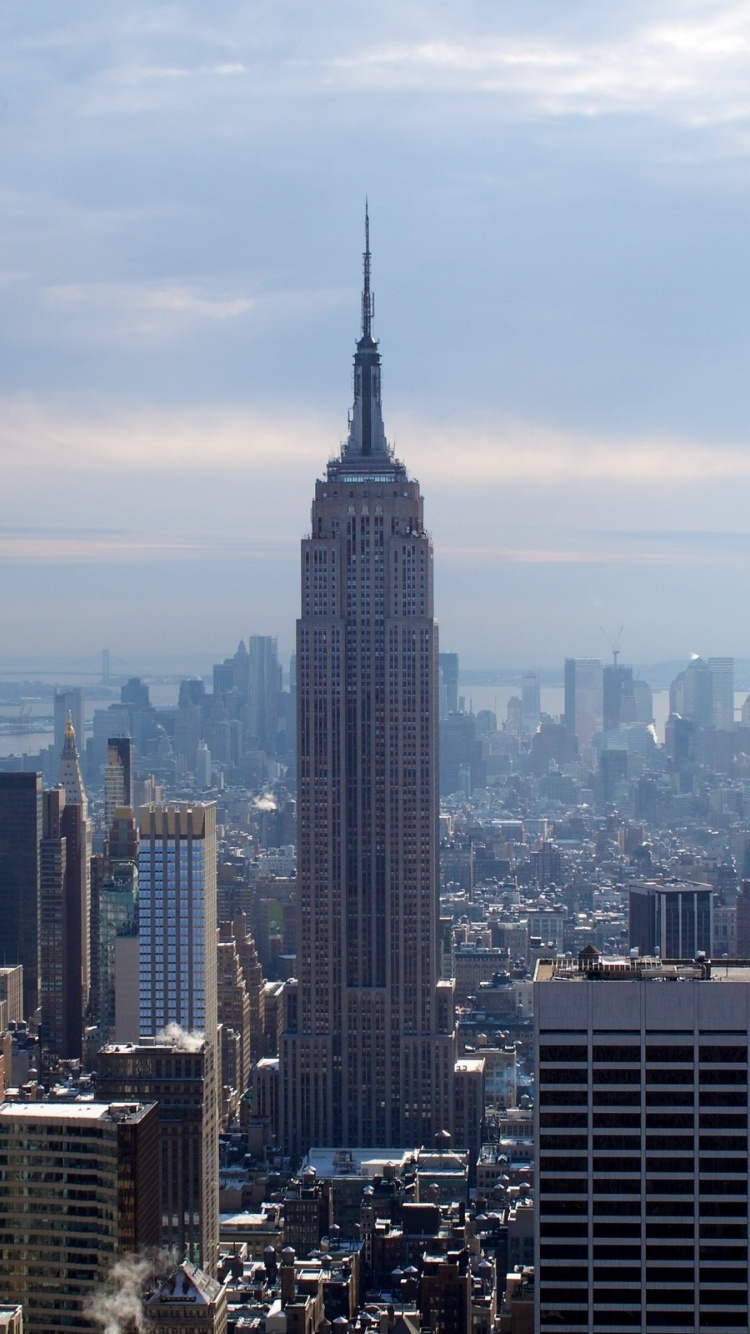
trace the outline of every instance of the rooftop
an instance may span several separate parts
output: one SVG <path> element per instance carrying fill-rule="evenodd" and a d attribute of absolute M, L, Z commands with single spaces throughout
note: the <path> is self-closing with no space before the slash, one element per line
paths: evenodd
<path fill-rule="evenodd" d="M 118 1121 L 141 1115 L 147 1104 L 137 1103 L 123 1103 L 115 1104 L 87 1101 L 53 1102 L 37 1100 L 26 1102 L 7 1102 L 0 1105 L 0 1118 L 7 1121 L 43 1121 L 49 1123 Z"/>
<path fill-rule="evenodd" d="M 675 981 L 750 982 L 750 960 L 723 959 L 714 962 L 701 954 L 692 959 L 664 959 L 658 956 L 608 957 L 601 955 L 590 945 L 575 958 L 559 956 L 553 959 L 538 959 L 535 975 L 535 982 L 557 981 L 578 982 L 602 980 L 656 982 Z"/>

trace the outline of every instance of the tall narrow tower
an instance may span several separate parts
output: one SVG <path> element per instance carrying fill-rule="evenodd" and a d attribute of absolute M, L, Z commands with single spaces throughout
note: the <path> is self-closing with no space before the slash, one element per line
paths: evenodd
<path fill-rule="evenodd" d="M 280 1134 L 287 1151 L 300 1154 L 312 1145 L 388 1146 L 429 1144 L 436 1133 L 451 1126 L 454 1050 L 452 983 L 438 982 L 438 671 L 431 542 L 424 526 L 421 492 L 386 442 L 381 410 L 379 350 L 371 332 L 369 224 L 366 217 L 362 330 L 354 358 L 354 405 L 346 443 L 315 488 L 310 536 L 302 540 L 302 606 L 297 628 L 298 718 L 298 982 L 288 986 L 280 1071 Z"/>

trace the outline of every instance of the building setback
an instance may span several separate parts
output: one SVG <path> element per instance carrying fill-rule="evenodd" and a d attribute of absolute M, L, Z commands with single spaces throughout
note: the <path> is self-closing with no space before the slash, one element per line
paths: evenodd
<path fill-rule="evenodd" d="M 574 961 L 540 962 L 537 967 L 534 1004 L 538 1091 L 536 1129 L 538 1148 L 536 1334 L 561 1328 L 579 1334 L 602 1328 L 613 1333 L 688 1334 L 748 1328 L 748 1057 L 750 1049 L 750 968 L 730 962 L 681 964 L 653 958 L 602 960 L 591 946 Z"/>
<path fill-rule="evenodd" d="M 301 1153 L 312 1145 L 430 1143 L 436 1133 L 451 1126 L 455 1047 L 452 984 L 438 982 L 438 670 L 431 548 L 419 489 L 386 441 L 381 412 L 379 351 L 371 333 L 370 254 L 366 245 L 361 337 L 354 357 L 354 404 L 347 443 L 316 485 L 310 536 L 302 540 L 302 608 L 297 630 L 298 754 L 298 984 L 288 985 L 280 1057 L 280 1135 L 287 1152 Z"/>

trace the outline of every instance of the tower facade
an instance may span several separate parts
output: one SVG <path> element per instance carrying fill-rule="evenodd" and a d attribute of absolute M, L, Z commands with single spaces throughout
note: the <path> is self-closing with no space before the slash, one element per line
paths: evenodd
<path fill-rule="evenodd" d="M 452 983 L 438 983 L 438 657 L 433 605 L 432 546 L 424 524 L 421 492 L 387 444 L 380 409 L 380 353 L 371 333 L 370 254 L 366 244 L 361 336 L 354 359 L 354 404 L 347 443 L 315 488 L 310 536 L 302 540 L 302 606 L 297 628 L 298 761 L 298 983 L 288 985 L 280 1067 L 280 1136 L 289 1153 L 303 1152 L 312 1145 L 386 1146 L 423 1144 L 451 1124 L 454 1051 Z"/>
<path fill-rule="evenodd" d="M 203 1033 L 214 1046 L 217 1038 L 216 885 L 216 803 L 142 807 L 139 812 L 140 1024 L 141 1036 L 155 1037 L 172 1023 L 188 1031 Z"/>
<path fill-rule="evenodd" d="M 564 718 L 566 730 L 577 737 L 581 747 L 588 746 L 593 736 L 603 728 L 603 670 L 601 661 L 597 659 L 566 659 L 564 666 Z"/>
<path fill-rule="evenodd" d="M 662 958 L 604 959 L 589 945 L 577 957 L 537 963 L 534 1008 L 537 1091 L 535 1135 L 538 1157 L 535 1197 L 536 1302 L 535 1332 L 549 1331 L 671 1334 L 748 1329 L 748 1080 L 750 983 L 742 963 L 676 962 Z"/>

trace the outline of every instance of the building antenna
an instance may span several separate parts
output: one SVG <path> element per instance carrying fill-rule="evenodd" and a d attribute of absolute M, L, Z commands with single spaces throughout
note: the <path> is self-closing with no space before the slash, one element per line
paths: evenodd
<path fill-rule="evenodd" d="M 366 196 L 365 219 L 365 251 L 363 256 L 364 264 L 364 278 L 362 298 L 362 334 L 364 338 L 371 338 L 371 322 L 374 315 L 374 296 L 370 290 L 371 261 L 369 235 L 369 204 Z"/>

